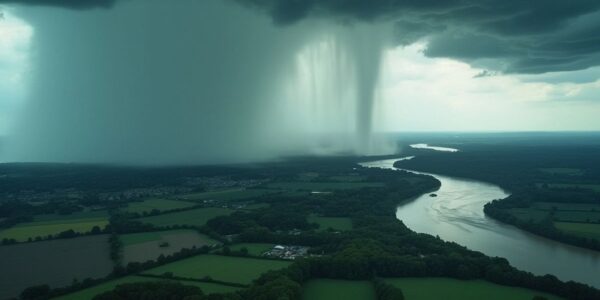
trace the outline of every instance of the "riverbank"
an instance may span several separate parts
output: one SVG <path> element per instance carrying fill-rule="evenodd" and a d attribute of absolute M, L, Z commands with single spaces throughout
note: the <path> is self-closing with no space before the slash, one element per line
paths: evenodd
<path fill-rule="evenodd" d="M 436 191 L 437 197 L 431 197 L 426 193 L 414 200 L 398 207 L 396 215 L 406 226 L 417 232 L 438 236 L 444 240 L 454 242 L 490 256 L 504 257 L 515 267 L 539 275 L 552 274 L 563 280 L 573 280 L 600 287 L 600 278 L 596 276 L 600 266 L 600 253 L 563 244 L 533 235 L 488 217 L 483 212 L 483 206 L 492 200 L 505 198 L 509 195 L 498 186 L 482 182 L 420 172 L 414 172 L 432 176 L 442 183 L 440 189 Z M 362 166 L 395 169 L 394 164 L 398 159 L 390 159 L 364 163 Z"/>

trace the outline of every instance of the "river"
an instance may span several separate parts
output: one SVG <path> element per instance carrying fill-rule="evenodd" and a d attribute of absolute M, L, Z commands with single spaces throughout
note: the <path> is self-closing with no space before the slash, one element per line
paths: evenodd
<path fill-rule="evenodd" d="M 447 241 L 452 241 L 488 255 L 506 258 L 514 267 L 540 275 L 552 274 L 565 281 L 572 280 L 588 284 L 600 288 L 600 252 L 574 247 L 537 236 L 487 217 L 483 211 L 483 206 L 490 201 L 507 197 L 508 193 L 495 185 L 477 181 L 407 170 L 414 173 L 430 175 L 441 181 L 441 188 L 434 193 L 438 196 L 433 198 L 428 193 L 398 207 L 396 213 L 397 218 L 414 231 L 438 236 Z M 361 163 L 362 166 L 395 169 L 392 164 L 401 159 L 390 159 Z"/>

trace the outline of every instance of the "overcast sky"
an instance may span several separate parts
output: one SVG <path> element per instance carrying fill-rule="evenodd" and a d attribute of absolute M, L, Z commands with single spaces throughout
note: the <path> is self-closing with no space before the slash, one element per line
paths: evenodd
<path fill-rule="evenodd" d="M 191 120 L 194 112 L 222 137 L 211 151 L 218 153 L 224 147 L 239 147 L 230 140 L 256 132 L 266 141 L 316 131 L 347 131 L 349 122 L 370 122 L 376 131 L 461 131 L 600 130 L 600 1 L 589 0 L 567 1 L 471 0 L 436 1 L 252 0 L 183 0 L 173 4 L 151 0 L 98 0 L 80 1 L 58 0 L 0 0 L 3 17 L 0 21 L 0 135 L 27 137 L 18 150 L 39 148 L 41 141 L 84 139 L 88 153 L 98 145 L 86 140 L 91 136 L 108 137 L 104 142 L 115 143 L 115 136 L 123 149 L 132 136 L 145 132 L 134 148 L 143 149 L 151 141 L 179 135 L 188 141 L 197 129 Z M 344 96 L 340 82 L 355 80 L 360 87 L 366 77 L 374 79 L 355 95 L 374 90 L 374 110 L 362 104 L 341 109 L 337 99 L 314 108 L 314 101 Z M 160 99 L 161 87 L 170 92 L 180 88 L 182 99 L 194 95 L 193 109 L 189 99 L 174 103 Z M 304 69 L 310 69 L 312 80 L 332 81 L 324 87 L 297 74 Z M 277 94 L 278 101 L 264 101 L 288 87 L 287 94 Z M 173 114 L 162 121 L 155 118 L 166 110 Z M 354 64 L 347 63 L 339 57 L 356 58 Z M 119 133 L 124 118 L 128 118 L 126 129 Z M 365 110 L 373 119 L 361 117 L 360 110 Z M 314 98 L 312 102 L 298 99 L 300 95 Z M 85 107 L 74 108 L 73 103 L 85 103 Z M 200 147 L 195 143 L 182 145 L 191 148 Z M 154 76 L 159 70 L 166 70 L 164 75 Z M 198 134 L 206 140 L 209 131 Z M 54 152 L 67 151 L 57 146 Z M 147 125 L 154 117 L 156 124 Z"/>

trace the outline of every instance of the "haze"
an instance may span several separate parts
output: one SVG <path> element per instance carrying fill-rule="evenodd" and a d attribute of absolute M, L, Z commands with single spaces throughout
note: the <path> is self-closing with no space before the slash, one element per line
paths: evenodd
<path fill-rule="evenodd" d="M 600 46 L 596 33 L 600 26 L 600 4 L 581 0 L 564 7 L 559 4 L 527 4 L 484 1 L 479 7 L 466 0 L 461 6 L 396 3 L 384 10 L 384 1 L 374 1 L 367 9 L 354 1 L 342 6 L 338 1 L 308 2 L 294 6 L 281 1 L 182 0 L 177 2 L 152 0 L 94 1 L 54 1 L 0 1 L 3 17 L 0 21 L 0 132 L 2 136 L 1 161 L 90 162 L 154 164 L 211 163 L 263 160 L 289 155 L 338 153 L 383 154 L 396 151 L 382 133 L 400 131 L 526 131 L 599 130 Z M 470 11 L 470 18 L 461 18 L 461 10 Z"/>

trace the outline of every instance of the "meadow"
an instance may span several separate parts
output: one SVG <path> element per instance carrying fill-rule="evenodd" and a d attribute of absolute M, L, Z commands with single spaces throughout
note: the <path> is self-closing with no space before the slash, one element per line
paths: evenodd
<path fill-rule="evenodd" d="M 207 208 L 202 208 L 177 212 L 142 218 L 138 219 L 140 222 L 152 224 L 156 226 L 188 225 L 193 226 L 201 226 L 205 225 L 207 221 L 215 217 L 230 214 L 234 211 L 226 208 L 210 207 Z"/>
<path fill-rule="evenodd" d="M 557 300 L 562 298 L 545 293 L 522 288 L 505 286 L 500 285 L 481 280 L 462 280 L 447 278 L 397 278 L 393 279 L 386 279 L 387 282 L 401 289 L 406 299 L 415 300 L 437 300 L 441 299 L 450 300 L 478 300 L 482 299 L 491 300 L 503 300 L 507 299 L 516 300 L 530 300 L 535 296 L 542 296 L 549 300 Z"/>
<path fill-rule="evenodd" d="M 350 218 L 342 217 L 323 217 L 312 215 L 310 215 L 307 221 L 310 223 L 315 223 L 319 225 L 318 231 L 325 231 L 331 229 L 337 231 L 341 231 L 352 230 L 353 226 L 352 227 L 352 222 Z"/>
<path fill-rule="evenodd" d="M 21 242 L 40 237 L 44 238 L 48 236 L 53 236 L 65 231 L 70 230 L 81 233 L 90 232 L 96 225 L 102 230 L 108 223 L 107 218 L 101 217 L 99 218 L 95 218 L 75 219 L 71 218 L 59 219 L 61 218 L 54 219 L 50 218 L 46 221 L 36 221 L 18 224 L 5 230 L 0 231 L 0 240 L 5 238 L 14 240 Z"/>
<path fill-rule="evenodd" d="M 151 199 L 147 199 L 143 201 L 139 202 L 130 202 L 124 210 L 131 213 L 147 213 L 153 211 L 153 210 L 164 211 L 187 208 L 197 204 L 191 202 L 174 200 L 153 198 Z"/>
<path fill-rule="evenodd" d="M 233 189 L 229 189 L 212 191 L 207 192 L 187 194 L 179 197 L 186 200 L 198 201 L 203 200 L 221 200 L 225 201 L 234 200 L 238 200 L 248 198 L 257 197 L 274 192 L 264 189 L 250 189 L 237 188 Z"/>
<path fill-rule="evenodd" d="M 553 184 L 548 184 L 549 187 L 554 188 L 577 188 L 588 189 L 592 190 L 596 192 L 600 192 L 600 184 L 581 184 L 561 183 L 551 183 Z"/>
<path fill-rule="evenodd" d="M 239 251 L 243 248 L 246 248 L 248 250 L 248 254 L 254 256 L 260 256 L 267 251 L 272 249 L 274 246 L 274 244 L 262 243 L 242 243 L 238 244 L 235 244 L 230 246 L 231 251 Z"/>
<path fill-rule="evenodd" d="M 372 283 L 368 281 L 354 281 L 325 279 L 316 279 L 308 281 L 305 285 L 304 284 L 302 298 L 304 300 L 332 300 L 336 299 L 351 300 L 375 300 L 376 296 L 374 288 Z"/>
<path fill-rule="evenodd" d="M 60 287 L 70 285 L 74 279 L 82 280 L 86 278 L 101 278 L 112 272 L 113 264 L 109 257 L 108 235 L 95 235 L 70 239 L 64 239 L 5 246 L 0 247 L 0 257 L 2 257 L 2 272 L 0 272 L 0 299 L 5 299 L 17 296 L 23 289 L 34 285 L 47 284 L 53 287 Z"/>
<path fill-rule="evenodd" d="M 266 186 L 271 189 L 294 190 L 322 191 L 346 190 L 351 189 L 359 189 L 367 187 L 383 187 L 385 184 L 378 182 L 354 182 L 350 181 L 348 182 L 278 182 L 270 183 Z"/>
<path fill-rule="evenodd" d="M 553 208 L 548 209 L 546 205 L 527 207 L 529 208 L 511 208 L 509 213 L 521 220 L 539 222 L 551 216 L 553 220 L 557 221 L 570 222 L 593 223 L 600 223 L 600 211 L 590 205 L 572 204 L 564 204 L 560 205 L 552 206 Z M 587 210 L 584 208 L 590 208 Z"/>
<path fill-rule="evenodd" d="M 126 264 L 130 262 L 143 262 L 156 259 L 161 255 L 171 255 L 185 248 L 190 249 L 193 247 L 199 248 L 203 246 L 207 246 L 219 244 L 219 242 L 208 237 L 193 230 L 168 230 L 170 231 L 147 232 L 120 235 L 119 238 L 123 244 L 123 263 Z"/>
<path fill-rule="evenodd" d="M 104 292 L 110 291 L 119 285 L 123 284 L 132 283 L 158 281 L 175 281 L 185 285 L 192 285 L 201 288 L 203 292 L 207 294 L 214 293 L 228 293 L 237 291 L 239 288 L 219 284 L 190 281 L 172 280 L 153 278 L 132 275 L 122 278 L 106 282 L 86 289 L 62 296 L 54 298 L 56 300 L 74 300 L 91 299 L 95 296 Z"/>
<path fill-rule="evenodd" d="M 580 176 L 585 173 L 582 169 L 576 168 L 540 168 L 539 170 L 544 173 L 555 175 Z"/>
<path fill-rule="evenodd" d="M 592 238 L 600 240 L 600 224 L 575 223 L 567 222 L 554 222 L 555 227 L 563 232 L 582 237 L 587 238 Z"/>
<path fill-rule="evenodd" d="M 291 262 L 273 260 L 249 258 L 233 257 L 213 255 L 201 255 L 178 261 L 149 270 L 144 272 L 144 274 L 159 275 L 169 272 L 178 277 L 194 279 L 201 279 L 207 277 L 217 280 L 222 281 L 241 284 L 249 284 L 263 273 L 272 270 L 280 269 L 288 266 Z"/>

